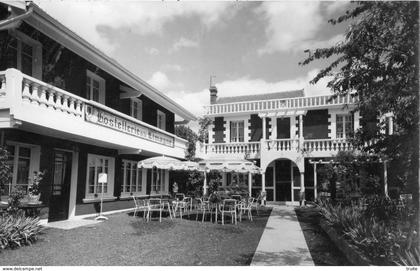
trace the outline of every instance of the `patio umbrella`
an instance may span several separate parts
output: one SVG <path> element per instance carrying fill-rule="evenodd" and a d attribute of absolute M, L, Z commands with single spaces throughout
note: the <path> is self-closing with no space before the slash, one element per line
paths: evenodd
<path fill-rule="evenodd" d="M 174 158 L 163 156 L 158 156 L 156 157 L 152 157 L 138 162 L 138 168 L 142 168 L 151 169 L 156 168 L 160 169 L 173 170 L 182 170 L 183 168 L 182 161 L 179 160 Z"/>

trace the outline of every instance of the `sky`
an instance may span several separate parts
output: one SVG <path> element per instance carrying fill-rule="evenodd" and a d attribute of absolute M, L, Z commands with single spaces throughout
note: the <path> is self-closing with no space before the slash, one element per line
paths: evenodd
<path fill-rule="evenodd" d="M 46 0 L 37 0 L 34 2 L 52 16 L 134 73 L 196 115 L 201 116 L 204 112 L 203 107 L 209 104 L 209 77 L 214 76 L 213 82 L 218 89 L 218 96 L 232 96 L 305 89 L 305 95 L 320 95 L 330 93 L 326 86 L 328 79 L 323 80 L 316 85 L 310 85 L 309 81 L 324 67 L 331 61 L 318 61 L 306 66 L 297 65 L 308 55 L 304 50 L 331 46 L 343 39 L 346 25 L 331 26 L 327 19 L 336 18 L 352 5 L 346 1 L 321 2 L 317 1 L 294 1 L 258 2 L 163 1 L 145 2 L 134 0 L 64 0 L 60 1 Z"/>

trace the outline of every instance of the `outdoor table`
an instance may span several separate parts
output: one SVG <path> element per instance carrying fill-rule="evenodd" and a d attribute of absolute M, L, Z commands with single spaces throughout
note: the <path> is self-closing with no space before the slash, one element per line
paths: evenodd
<path fill-rule="evenodd" d="M 23 210 L 24 211 L 26 216 L 38 216 L 42 208 L 46 207 L 46 205 L 41 201 L 33 202 L 23 201 L 18 208 Z M 2 202 L 0 205 L 0 209 L 2 209 L 3 210 L 8 208 L 8 203 Z"/>

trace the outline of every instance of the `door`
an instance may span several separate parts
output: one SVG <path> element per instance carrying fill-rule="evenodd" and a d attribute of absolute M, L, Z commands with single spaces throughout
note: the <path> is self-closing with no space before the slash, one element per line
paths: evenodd
<path fill-rule="evenodd" d="M 49 221 L 53 221 L 64 220 L 68 218 L 71 176 L 72 154 L 71 152 L 59 150 L 54 150 L 54 162 L 52 166 L 53 168 L 53 179 L 51 189 L 51 194 L 49 204 Z"/>
<path fill-rule="evenodd" d="M 290 138 L 290 118 L 286 117 L 288 118 L 277 118 L 277 139 L 285 139 Z"/>
<path fill-rule="evenodd" d="M 275 160 L 276 166 L 276 201 L 286 202 L 287 201 L 291 201 L 291 161 L 289 160 L 277 160 L 276 162 Z"/>

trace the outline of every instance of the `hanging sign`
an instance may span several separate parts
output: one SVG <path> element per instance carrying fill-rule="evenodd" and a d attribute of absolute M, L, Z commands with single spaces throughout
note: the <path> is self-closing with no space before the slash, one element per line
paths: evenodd
<path fill-rule="evenodd" d="M 107 173 L 99 173 L 98 179 L 98 183 L 107 183 Z"/>

